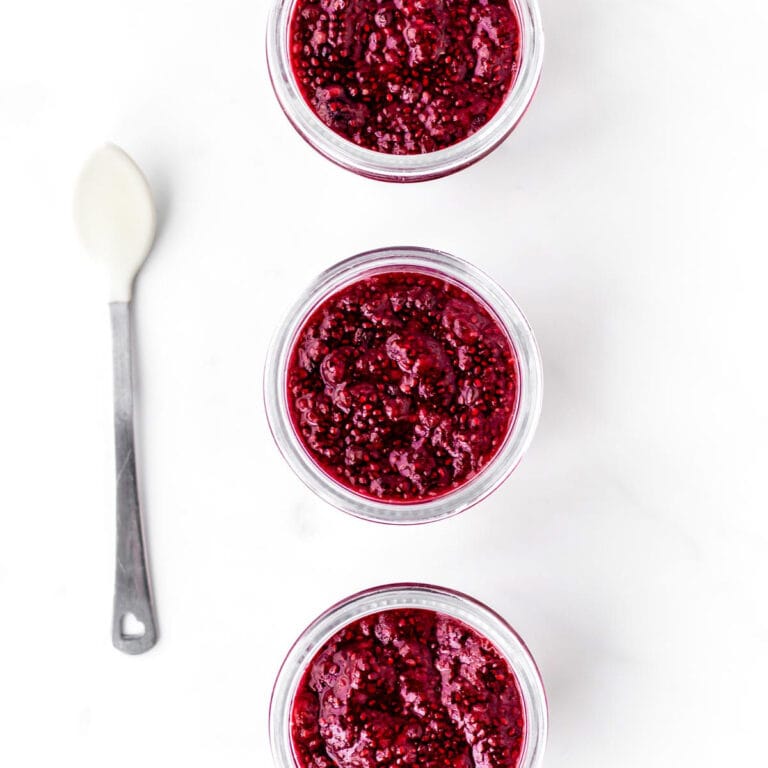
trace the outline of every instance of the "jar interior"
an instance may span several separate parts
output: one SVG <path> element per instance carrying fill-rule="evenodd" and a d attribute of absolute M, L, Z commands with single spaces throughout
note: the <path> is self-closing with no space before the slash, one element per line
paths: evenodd
<path fill-rule="evenodd" d="M 443 500 L 468 488 L 489 470 L 503 452 L 514 431 L 519 412 L 521 396 L 521 367 L 519 363 L 519 351 L 509 330 L 497 311 L 480 293 L 465 282 L 440 270 L 419 265 L 414 266 L 406 262 L 375 266 L 355 273 L 344 280 L 329 286 L 317 296 L 296 324 L 288 345 L 288 361 L 283 389 L 284 407 L 289 416 L 293 436 L 300 448 L 318 471 L 330 482 L 363 499 L 399 507 L 407 507 L 438 499 Z M 408 500 L 384 499 L 352 487 L 341 481 L 323 465 L 309 449 L 302 438 L 296 415 L 292 407 L 289 383 L 288 368 L 296 353 L 297 345 L 309 319 L 330 300 L 351 286 L 374 277 L 394 275 L 399 273 L 418 274 L 447 283 L 471 297 L 486 312 L 497 328 L 501 330 L 512 354 L 514 363 L 514 400 L 503 438 L 479 470 L 466 477 L 454 487 L 436 494 Z"/>

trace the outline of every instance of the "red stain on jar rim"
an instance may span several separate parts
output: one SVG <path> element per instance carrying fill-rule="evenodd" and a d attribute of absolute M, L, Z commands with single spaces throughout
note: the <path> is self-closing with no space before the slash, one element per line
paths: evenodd
<path fill-rule="evenodd" d="M 375 768 L 411 766 L 422 768 L 516 768 L 525 739 L 525 714 L 517 680 L 508 663 L 490 641 L 462 622 L 431 610 L 399 609 L 383 611 L 351 623 L 328 640 L 308 664 L 294 697 L 291 716 L 291 736 L 299 768 Z"/>
<path fill-rule="evenodd" d="M 359 146 L 389 154 L 422 154 L 452 146 L 478 130 L 496 114 L 514 83 L 520 64 L 520 22 L 509 0 L 297 0 L 290 26 L 290 53 L 293 72 L 303 97 L 321 121 L 336 132 Z"/>
<path fill-rule="evenodd" d="M 331 478 L 360 495 L 389 502 L 416 502 L 439 497 L 466 484 L 494 458 L 509 432 L 516 410 L 519 383 L 516 356 L 507 334 L 485 306 L 463 288 L 437 275 L 405 270 L 379 273 L 359 279 L 325 299 L 301 326 L 293 346 L 287 372 L 287 399 L 294 431 L 310 456 Z"/>

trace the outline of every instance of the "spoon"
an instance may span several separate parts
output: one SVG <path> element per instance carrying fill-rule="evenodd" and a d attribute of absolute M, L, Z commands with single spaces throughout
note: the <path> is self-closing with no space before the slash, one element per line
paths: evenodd
<path fill-rule="evenodd" d="M 76 188 L 74 201 L 75 221 L 81 241 L 91 256 L 105 268 L 108 279 L 113 351 L 113 366 L 117 520 L 116 569 L 112 634 L 113 646 L 127 654 L 140 654 L 152 648 L 158 639 L 137 487 L 134 445 L 131 340 L 131 302 L 133 282 L 152 247 L 156 229 L 156 212 L 150 188 L 141 171 L 127 154 L 114 145 L 107 145 L 94 153 L 85 165 Z"/>

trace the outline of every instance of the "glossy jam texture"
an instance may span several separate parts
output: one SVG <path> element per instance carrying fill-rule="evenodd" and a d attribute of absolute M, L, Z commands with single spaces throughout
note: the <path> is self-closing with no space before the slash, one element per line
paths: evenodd
<path fill-rule="evenodd" d="M 521 754 L 525 728 L 524 711 L 517 681 L 509 666 L 491 642 L 458 620 L 429 610 L 401 609 L 378 613 L 352 623 L 331 638 L 308 664 L 293 701 L 291 726 L 294 749 L 300 768 L 516 768 Z"/>
<path fill-rule="evenodd" d="M 378 274 L 358 280 L 325 300 L 303 324 L 294 346 L 288 368 L 287 395 L 294 428 L 306 450 L 332 478 L 361 495 L 392 502 L 412 502 L 437 497 L 463 485 L 489 463 L 503 443 L 515 414 L 518 386 L 516 358 L 509 338 L 484 306 L 467 291 L 433 274 L 401 271 Z"/>
<path fill-rule="evenodd" d="M 485 125 L 498 110 L 514 82 L 520 63 L 520 24 L 509 0 L 297 0 L 290 25 L 290 52 L 293 71 L 302 94 L 317 116 L 332 130 L 363 147 L 389 154 L 417 154 L 431 152 L 456 144 Z"/>

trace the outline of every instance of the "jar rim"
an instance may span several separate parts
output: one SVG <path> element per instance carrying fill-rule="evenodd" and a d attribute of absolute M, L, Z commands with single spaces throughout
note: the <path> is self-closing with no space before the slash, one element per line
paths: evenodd
<path fill-rule="evenodd" d="M 515 128 L 525 113 L 535 93 L 540 78 L 543 61 L 544 37 L 540 12 L 537 0 L 510 0 L 518 16 L 521 38 L 521 53 L 519 70 L 500 108 L 482 128 L 453 145 L 430 153 L 407 155 L 389 154 L 362 147 L 335 132 L 320 120 L 305 100 L 296 82 L 291 63 L 288 40 L 293 8 L 298 0 L 274 0 L 268 20 L 266 48 L 269 75 L 280 106 L 298 133 L 318 152 L 339 166 L 367 177 L 386 181 L 409 182 L 429 180 L 456 172 L 478 161 L 499 146 Z"/>
<path fill-rule="evenodd" d="M 403 608 L 430 610 L 447 615 L 466 624 L 490 641 L 507 662 L 516 679 L 525 711 L 525 730 L 524 745 L 516 768 L 539 768 L 543 759 L 548 729 L 548 713 L 546 696 L 540 672 L 527 646 L 512 626 L 498 613 L 477 599 L 456 590 L 424 583 L 394 583 L 367 589 L 340 600 L 313 620 L 291 646 L 278 672 L 273 689 L 269 711 L 269 733 L 273 758 L 278 768 L 298 768 L 291 735 L 291 713 L 294 697 L 307 665 L 327 641 L 345 626 L 368 615 L 382 611 Z"/>
<path fill-rule="evenodd" d="M 531 442 L 539 420 L 542 401 L 542 364 L 536 340 L 525 316 L 506 291 L 482 271 L 468 262 L 440 251 L 417 247 L 388 247 L 362 253 L 337 263 L 319 275 L 299 297 L 277 330 L 267 355 L 264 376 L 264 395 L 268 424 L 278 448 L 290 466 L 303 482 L 321 498 L 345 512 L 365 520 L 390 524 L 415 524 L 431 522 L 458 514 L 473 506 L 498 488 L 518 465 Z M 515 353 L 518 370 L 518 403 L 504 442 L 482 470 L 455 489 L 433 498 L 403 503 L 377 500 L 357 493 L 334 479 L 317 464 L 296 434 L 287 400 L 287 369 L 296 338 L 306 320 L 319 304 L 342 288 L 374 271 L 403 267 L 439 274 L 475 295 L 489 308 L 507 335 Z"/>

